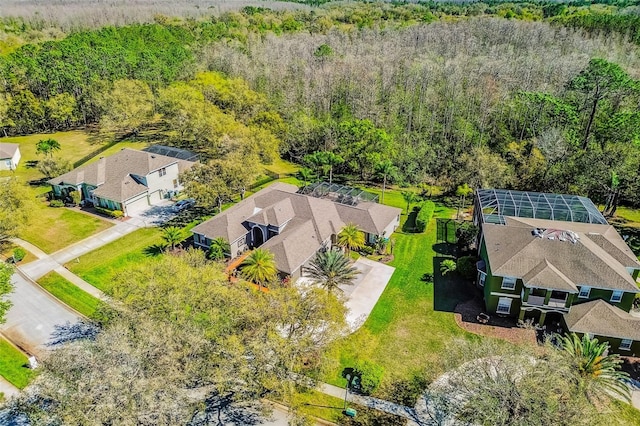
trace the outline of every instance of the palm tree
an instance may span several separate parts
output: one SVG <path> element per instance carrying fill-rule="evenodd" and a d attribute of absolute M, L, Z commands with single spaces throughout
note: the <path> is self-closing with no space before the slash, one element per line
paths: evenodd
<path fill-rule="evenodd" d="M 365 242 L 364 237 L 364 233 L 359 229 L 357 225 L 350 223 L 345 226 L 338 235 L 337 244 L 342 247 L 346 249 L 348 254 L 352 250 L 360 248 L 364 246 Z"/>
<path fill-rule="evenodd" d="M 627 373 L 619 370 L 622 360 L 618 354 L 604 355 L 609 348 L 608 342 L 599 343 L 597 339 L 591 338 L 585 333 L 581 338 L 574 333 L 570 335 L 562 337 L 562 346 L 574 363 L 580 377 L 580 386 L 590 400 L 598 399 L 607 394 L 615 394 L 630 402 L 630 391 L 626 381 L 629 377 Z"/>
<path fill-rule="evenodd" d="M 465 184 L 458 186 L 456 190 L 456 195 L 460 197 L 461 197 L 458 208 L 456 219 L 459 219 L 461 206 L 464 206 L 466 196 L 472 193 L 473 189 L 469 187 L 469 185 L 465 183 Z"/>
<path fill-rule="evenodd" d="M 176 248 L 174 247 L 179 244 L 184 238 L 183 232 L 181 228 L 172 226 L 173 227 L 166 227 L 163 231 L 162 239 L 168 244 L 169 244 L 172 250 Z"/>
<path fill-rule="evenodd" d="M 62 149 L 60 145 L 55 139 L 48 138 L 50 139 L 44 139 L 37 142 L 36 147 L 36 154 L 43 154 L 46 156 L 52 156 L 54 151 L 58 151 Z"/>
<path fill-rule="evenodd" d="M 390 160 L 385 160 L 381 162 L 376 166 L 376 174 L 383 178 L 383 186 L 382 190 L 381 203 L 384 203 L 384 196 L 386 188 L 387 180 L 390 177 L 394 176 L 397 170 L 397 169 Z"/>
<path fill-rule="evenodd" d="M 222 237 L 219 237 L 212 239 L 210 247 L 208 254 L 208 257 L 213 260 L 222 260 L 226 255 L 230 254 L 230 245 L 227 240 Z"/>
<path fill-rule="evenodd" d="M 355 277 L 361 272 L 353 266 L 352 266 L 348 258 L 341 252 L 337 250 L 331 250 L 324 252 L 318 252 L 314 260 L 309 264 L 308 273 L 312 280 L 318 284 L 322 285 L 330 294 L 341 285 L 348 285 L 352 284 Z"/>
<path fill-rule="evenodd" d="M 455 261 L 451 259 L 446 259 L 441 262 L 440 267 L 440 272 L 441 272 L 443 276 L 453 272 L 457 270 L 457 265 Z"/>
<path fill-rule="evenodd" d="M 274 280 L 277 275 L 277 270 L 273 253 L 265 249 L 258 248 L 251 252 L 243 262 L 241 266 L 242 275 L 249 281 L 256 283 L 261 287 Z"/>
<path fill-rule="evenodd" d="M 417 195 L 412 191 L 406 191 L 402 191 L 402 195 L 404 200 L 407 204 L 407 214 L 409 214 L 410 204 L 415 203 L 418 199 Z"/>
<path fill-rule="evenodd" d="M 300 169 L 298 173 L 300 178 L 303 182 L 305 187 L 307 186 L 307 182 L 310 182 L 313 178 L 314 175 L 312 170 L 308 168 L 304 167 L 304 168 Z"/>

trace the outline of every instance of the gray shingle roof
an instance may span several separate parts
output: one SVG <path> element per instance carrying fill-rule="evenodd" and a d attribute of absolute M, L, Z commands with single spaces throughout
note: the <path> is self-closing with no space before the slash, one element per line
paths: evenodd
<path fill-rule="evenodd" d="M 338 234 L 347 223 L 356 223 L 365 233 L 380 234 L 401 213 L 401 209 L 373 203 L 361 203 L 356 206 L 347 206 L 331 201 L 297 193 L 297 186 L 281 183 L 275 183 L 240 202 L 211 219 L 193 228 L 192 232 L 211 238 L 222 237 L 232 242 L 247 234 L 252 226 L 249 222 L 264 225 L 284 226 L 280 234 L 269 239 L 263 246 L 274 253 L 278 269 L 284 272 L 291 273 L 295 271 L 320 248 L 320 245 L 334 234 Z"/>
<path fill-rule="evenodd" d="M 0 143 L 0 159 L 8 159 L 13 158 L 17 149 L 19 148 L 19 144 L 9 143 Z"/>
<path fill-rule="evenodd" d="M 640 318 L 634 317 L 628 313 L 602 300 L 596 300 L 572 306 L 569 313 L 564 315 L 564 319 L 569 331 L 623 339 L 629 339 L 640 341 Z"/>
<path fill-rule="evenodd" d="M 122 202 L 147 190 L 146 186 L 141 183 L 135 176 L 143 177 L 154 171 L 178 162 L 180 173 L 190 167 L 195 163 L 157 154 L 125 148 L 109 157 L 104 157 L 93 163 L 77 168 L 47 182 L 53 185 L 67 184 L 76 185 L 83 183 L 99 187 L 94 193 L 95 195 L 115 201 Z"/>
<path fill-rule="evenodd" d="M 526 277 L 533 280 L 536 268 L 546 269 L 545 276 L 546 287 L 566 291 L 574 286 L 586 285 L 604 289 L 615 289 L 631 292 L 638 292 L 638 287 L 626 267 L 640 269 L 640 265 L 615 229 L 610 225 L 555 221 L 536 219 L 507 217 L 505 225 L 483 223 L 483 232 L 491 274 L 502 276 Z M 579 238 L 576 243 L 537 237 L 532 233 L 535 228 L 550 229 L 562 228 L 574 232 Z M 543 279 L 535 279 L 537 285 L 529 284 L 533 286 L 542 285 Z"/>

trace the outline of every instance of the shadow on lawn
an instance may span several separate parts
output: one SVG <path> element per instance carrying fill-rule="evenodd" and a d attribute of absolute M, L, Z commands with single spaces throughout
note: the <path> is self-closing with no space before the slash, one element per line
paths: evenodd
<path fill-rule="evenodd" d="M 417 211 L 413 210 L 409 214 L 402 227 L 402 231 L 406 233 L 415 233 L 416 231 L 416 223 Z"/>
<path fill-rule="evenodd" d="M 155 244 L 145 248 L 143 251 L 146 256 L 153 257 L 158 256 L 165 252 L 167 250 L 168 246 L 167 244 L 161 243 L 159 244 Z"/>
<path fill-rule="evenodd" d="M 455 272 L 444 275 L 440 272 L 441 263 L 446 259 L 452 259 L 449 257 L 436 256 L 433 260 L 434 280 L 434 311 L 453 312 L 458 303 L 466 301 L 474 297 L 475 293 L 469 283 L 463 279 L 460 275 Z"/>

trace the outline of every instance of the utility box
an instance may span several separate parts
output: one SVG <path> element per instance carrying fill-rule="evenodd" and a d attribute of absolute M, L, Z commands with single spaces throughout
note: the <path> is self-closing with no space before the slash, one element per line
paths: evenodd
<path fill-rule="evenodd" d="M 347 408 L 345 411 L 345 415 L 349 416 L 350 417 L 356 417 L 357 413 L 357 411 L 355 409 L 351 408 Z"/>

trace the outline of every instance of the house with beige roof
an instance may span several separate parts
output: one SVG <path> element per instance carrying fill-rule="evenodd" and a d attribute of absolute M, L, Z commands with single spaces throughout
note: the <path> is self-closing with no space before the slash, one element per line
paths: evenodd
<path fill-rule="evenodd" d="M 21 152 L 20 154 L 19 144 L 9 143 L 0 143 L 0 170 L 15 170 L 17 167 L 21 158 Z"/>
<path fill-rule="evenodd" d="M 192 229 L 195 245 L 204 249 L 209 249 L 212 240 L 221 237 L 230 243 L 231 251 L 228 255 L 233 259 L 248 250 L 258 247 L 266 248 L 274 254 L 277 268 L 282 274 L 296 278 L 304 275 L 304 266 L 311 261 L 319 250 L 326 250 L 336 243 L 337 236 L 346 224 L 353 223 L 359 226 L 369 241 L 375 236 L 390 236 L 399 224 L 401 209 L 391 207 L 368 201 L 351 204 L 344 204 L 332 200 L 299 193 L 297 186 L 283 183 L 276 183 L 261 190 L 209 220 Z"/>
<path fill-rule="evenodd" d="M 480 228 L 478 239 L 479 258 L 477 284 L 483 291 L 487 312 L 515 316 L 522 320 L 531 318 L 540 324 L 555 322 L 563 324 L 568 331 L 582 334 L 586 333 L 610 341 L 612 350 L 628 355 L 640 355 L 640 319 L 629 314 L 636 294 L 640 291 L 636 281 L 640 272 L 640 262 L 619 234 L 606 220 L 589 199 L 578 196 L 489 189 L 476 190 L 474 202 L 474 221 Z"/>
<path fill-rule="evenodd" d="M 110 156 L 101 158 L 95 162 L 78 168 L 48 181 L 52 186 L 53 193 L 58 198 L 65 198 L 73 191 L 80 191 L 83 200 L 87 200 L 97 206 L 113 210 L 121 210 L 126 217 L 142 211 L 181 191 L 183 187 L 179 180 L 179 174 L 193 166 L 194 162 L 155 153 L 125 148 L 117 153 Z"/>

